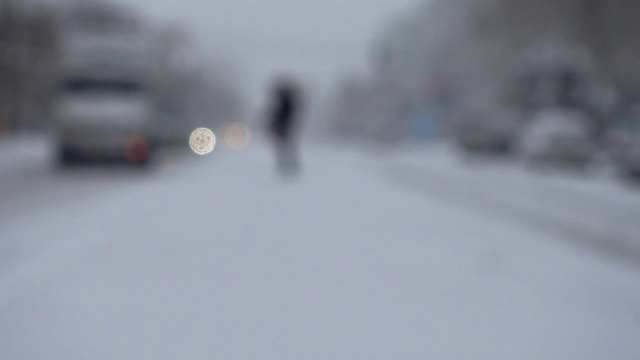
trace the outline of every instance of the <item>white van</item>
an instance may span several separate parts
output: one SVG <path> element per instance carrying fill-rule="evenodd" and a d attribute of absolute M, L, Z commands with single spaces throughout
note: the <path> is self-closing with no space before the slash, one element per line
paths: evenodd
<path fill-rule="evenodd" d="M 55 126 L 58 143 L 59 162 L 64 165 L 77 160 L 114 158 L 123 159 L 135 164 L 146 164 L 152 155 L 153 127 L 156 120 L 156 108 L 153 88 L 150 82 L 152 69 L 145 62 L 145 53 L 138 37 L 119 34 L 80 33 L 68 35 L 61 50 L 59 72 L 54 110 Z"/>

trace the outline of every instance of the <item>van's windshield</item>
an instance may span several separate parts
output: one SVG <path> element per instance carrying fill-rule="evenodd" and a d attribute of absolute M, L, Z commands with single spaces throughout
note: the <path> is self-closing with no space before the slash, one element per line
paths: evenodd
<path fill-rule="evenodd" d="M 116 93 L 130 95 L 144 91 L 142 84 L 138 82 L 130 80 L 110 79 L 74 79 L 63 82 L 62 87 L 64 92 L 69 93 Z"/>

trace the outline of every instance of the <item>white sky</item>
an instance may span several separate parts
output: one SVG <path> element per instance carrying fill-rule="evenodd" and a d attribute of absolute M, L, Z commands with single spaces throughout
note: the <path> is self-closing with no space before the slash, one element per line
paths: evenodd
<path fill-rule="evenodd" d="M 199 46 L 214 56 L 222 55 L 236 62 L 253 101 L 258 101 L 267 81 L 273 74 L 285 71 L 305 75 L 313 85 L 324 88 L 340 74 L 352 70 L 366 70 L 368 47 L 387 22 L 418 0 L 114 0 L 132 6 L 151 19 L 182 23 L 190 30 Z"/>

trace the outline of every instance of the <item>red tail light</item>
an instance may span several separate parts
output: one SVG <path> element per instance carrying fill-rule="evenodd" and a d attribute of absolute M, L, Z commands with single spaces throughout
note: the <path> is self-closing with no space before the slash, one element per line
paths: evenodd
<path fill-rule="evenodd" d="M 131 162 L 136 163 L 141 162 L 148 158 L 149 152 L 149 146 L 147 141 L 143 138 L 139 136 L 133 136 L 126 142 L 124 151 L 126 159 Z"/>

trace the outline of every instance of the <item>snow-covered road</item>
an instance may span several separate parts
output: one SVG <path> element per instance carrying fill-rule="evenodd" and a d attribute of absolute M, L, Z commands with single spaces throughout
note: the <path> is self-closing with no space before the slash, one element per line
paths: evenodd
<path fill-rule="evenodd" d="M 95 167 L 54 173 L 42 159 L 11 174 L 0 175 L 0 359 L 502 359 L 637 359 L 640 354 L 640 273 L 634 265 L 607 260 L 568 244 L 552 231 L 536 231 L 531 225 L 474 206 L 462 206 L 452 194 L 441 193 L 437 182 L 425 180 L 426 192 L 400 185 L 386 174 L 394 166 L 355 151 L 310 147 L 305 154 L 304 174 L 293 183 L 275 176 L 267 149 L 258 146 L 242 152 L 219 152 L 207 157 L 189 157 L 187 161 L 172 160 L 149 173 Z M 619 202 L 606 203 L 617 209 L 635 208 L 632 200 L 621 196 Z M 434 165 L 446 176 L 455 166 Z M 593 188 L 594 200 L 602 197 Z"/>

